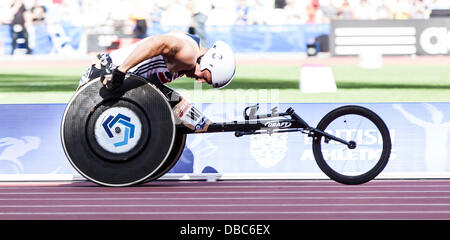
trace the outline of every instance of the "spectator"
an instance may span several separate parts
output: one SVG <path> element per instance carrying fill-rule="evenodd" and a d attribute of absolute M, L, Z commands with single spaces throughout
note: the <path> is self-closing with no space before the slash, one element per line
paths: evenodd
<path fill-rule="evenodd" d="M 329 23 L 330 21 L 331 20 L 336 18 L 338 10 L 332 3 L 331 0 L 320 0 L 319 3 L 319 10 L 323 13 L 323 17 L 321 21 L 323 23 Z"/>
<path fill-rule="evenodd" d="M 208 42 L 206 33 L 205 24 L 208 18 L 208 14 L 211 9 L 211 5 L 209 1 L 207 0 L 192 0 L 189 5 L 188 5 L 192 15 L 191 16 L 191 25 L 190 25 L 188 33 L 196 35 L 200 38 L 200 45 L 204 47 L 209 47 L 209 43 Z"/>
<path fill-rule="evenodd" d="M 11 23 L 10 22 L 11 28 L 12 46 L 12 50 L 11 54 L 14 54 L 18 48 L 19 44 L 23 44 L 24 48 L 25 48 L 26 54 L 31 54 L 31 50 L 29 47 L 29 38 L 27 29 L 27 25 L 29 25 L 31 18 L 30 12 L 25 8 L 23 1 L 19 0 L 14 0 L 11 6 L 11 10 L 13 17 Z"/>
<path fill-rule="evenodd" d="M 343 4 L 338 8 L 337 18 L 340 19 L 354 19 L 354 13 L 352 8 L 347 0 L 345 0 L 341 3 Z"/>
<path fill-rule="evenodd" d="M 145 1 L 139 0 L 134 0 L 129 3 L 132 4 L 132 10 L 130 15 L 130 19 L 132 20 L 134 24 L 133 31 L 133 37 L 136 38 L 142 39 L 146 37 L 147 37 L 147 22 L 149 15 L 150 10 Z"/>
<path fill-rule="evenodd" d="M 317 0 L 311 0 L 306 6 L 306 12 L 307 18 L 306 23 L 318 23 L 318 19 L 320 19 L 323 17 L 321 16 L 322 12 L 320 11 L 318 11 L 319 3 L 319 1 Z"/>
<path fill-rule="evenodd" d="M 375 19 L 374 8 L 374 7 L 370 5 L 367 1 L 368 0 L 360 0 L 359 4 L 355 7 L 354 11 L 354 15 L 355 19 L 363 19 L 361 20 Z"/>
<path fill-rule="evenodd" d="M 46 11 L 45 6 L 41 5 L 40 5 L 38 0 L 35 0 L 34 4 L 31 9 L 32 19 L 34 24 L 44 24 L 45 19 L 45 15 Z"/>
<path fill-rule="evenodd" d="M 287 4 L 287 0 L 275 0 L 274 4 L 274 8 L 277 9 L 284 9 Z"/>
<path fill-rule="evenodd" d="M 404 19 L 408 19 L 410 16 L 410 11 L 411 9 L 408 0 L 397 0 L 395 5 L 394 6 L 392 11 L 394 16 L 394 19 L 400 20 Z"/>
<path fill-rule="evenodd" d="M 379 4 L 376 8 L 375 18 L 378 19 L 392 19 L 393 17 L 393 15 L 390 9 L 388 4 L 385 2 L 388 0 L 383 0 L 381 4 Z"/>
<path fill-rule="evenodd" d="M 247 24 L 248 22 L 248 16 L 250 9 L 248 2 L 248 0 L 238 0 L 238 3 L 236 11 L 237 13 L 237 18 L 235 24 L 239 24 L 237 25 L 243 24 Z"/>
<path fill-rule="evenodd" d="M 267 24 L 266 17 L 270 17 L 270 12 L 272 11 L 274 2 L 272 2 L 265 0 L 255 0 L 250 6 L 248 16 L 248 24 Z"/>
<path fill-rule="evenodd" d="M 52 3 L 48 5 L 48 8 L 46 14 L 46 20 L 48 24 L 61 24 L 63 18 L 64 10 L 62 0 L 52 0 Z"/>
<path fill-rule="evenodd" d="M 426 8 L 422 0 L 413 0 L 412 7 L 411 5 L 410 17 L 413 19 L 422 19 L 428 17 L 427 15 L 426 17 Z"/>
<path fill-rule="evenodd" d="M 286 0 L 286 6 L 284 7 L 285 15 L 286 13 L 286 18 L 285 23 L 290 24 L 304 24 L 308 19 L 308 17 L 306 11 L 306 3 L 303 1 L 290 0 Z"/>
<path fill-rule="evenodd" d="M 156 24 L 159 25 L 161 21 L 162 10 L 156 2 L 153 2 L 153 6 L 152 9 L 149 14 L 149 17 L 152 25 Z"/>

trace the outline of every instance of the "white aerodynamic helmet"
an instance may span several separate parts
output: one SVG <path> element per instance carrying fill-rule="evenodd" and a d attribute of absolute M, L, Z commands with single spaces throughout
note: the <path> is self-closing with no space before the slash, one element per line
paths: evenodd
<path fill-rule="evenodd" d="M 236 68 L 235 58 L 232 50 L 230 46 L 226 43 L 222 41 L 216 41 L 208 51 L 201 57 L 200 64 L 201 70 L 208 69 L 211 73 L 212 86 L 215 88 L 222 88 L 230 83 L 235 73 L 235 66 Z"/>

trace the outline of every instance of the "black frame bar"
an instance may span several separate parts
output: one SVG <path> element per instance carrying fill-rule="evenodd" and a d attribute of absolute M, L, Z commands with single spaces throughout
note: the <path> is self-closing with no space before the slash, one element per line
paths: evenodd
<path fill-rule="evenodd" d="M 244 111 L 244 121 L 238 121 L 215 123 L 211 123 L 208 127 L 206 131 L 200 132 L 191 129 L 185 126 L 181 123 L 177 125 L 177 132 L 184 134 L 212 133 L 225 132 L 235 132 L 235 136 L 238 137 L 246 135 L 261 134 L 267 133 L 267 134 L 287 132 L 301 132 L 308 135 L 310 137 L 325 137 L 325 141 L 334 140 L 344 144 L 352 148 L 356 147 L 353 141 L 349 142 L 317 129 L 310 126 L 299 116 L 295 113 L 294 109 L 289 108 L 283 113 L 277 113 L 275 109 L 272 109 L 272 113 L 268 114 L 256 115 L 256 112 L 259 107 L 257 104 L 246 108 Z M 248 110 L 250 110 L 250 114 L 246 115 Z"/>

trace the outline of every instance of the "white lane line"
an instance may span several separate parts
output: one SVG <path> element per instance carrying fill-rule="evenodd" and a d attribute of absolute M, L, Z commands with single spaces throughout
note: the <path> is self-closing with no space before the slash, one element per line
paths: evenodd
<path fill-rule="evenodd" d="M 308 180 L 306 179 L 290 180 L 285 179 L 281 180 L 266 180 L 258 179 L 254 180 L 250 179 L 251 180 L 222 180 L 210 183 L 219 185 L 222 184 L 252 184 L 256 186 L 260 184 L 269 183 L 273 183 L 284 184 L 288 183 L 311 184 L 316 184 L 316 186 L 330 186 L 330 184 L 338 186 L 348 187 L 350 186 L 339 184 L 331 180 Z M 16 181 L 18 182 L 10 181 L 0 181 L 0 187 L 30 187 L 34 186 L 39 187 L 65 187 L 60 185 L 76 185 L 67 187 L 102 187 L 86 180 L 80 181 L 54 181 L 48 182 Z M 394 184 L 413 183 L 426 184 L 430 183 L 441 184 L 450 184 L 450 179 L 413 179 L 375 179 L 368 183 L 364 184 L 364 186 L 382 186 L 386 184 Z M 157 180 L 150 183 L 140 184 L 139 187 L 145 187 L 155 185 L 165 186 L 168 181 L 162 180 Z M 190 180 L 188 181 L 176 181 L 176 185 L 200 184 L 204 184 L 206 181 L 198 181 Z M 86 183 L 86 185 L 80 185 L 76 182 Z"/>
<path fill-rule="evenodd" d="M 347 191 L 227 191 L 223 192 L 217 191 L 182 191 L 184 192 L 177 191 L 171 192 L 173 191 L 137 191 L 115 192 L 83 192 L 79 191 L 61 192 L 0 192 L 0 195 L 116 195 L 139 194 L 157 195 L 164 194 L 229 194 L 287 194 L 291 193 L 300 194 L 344 194 L 367 193 L 432 193 L 450 193 L 450 190 L 391 190 L 393 191 L 385 190 L 359 190 L 349 190 Z"/>
<path fill-rule="evenodd" d="M 450 214 L 450 211 L 322 211 L 292 211 L 284 212 L 280 211 L 260 212 L 247 211 L 243 212 L 233 211 L 228 211 L 220 212 L 222 211 L 206 212 L 167 212 L 163 211 L 159 212 L 145 212 L 141 211 L 131 212 L 95 212 L 89 211 L 91 212 L 0 212 L 0 215 L 73 215 L 66 217 L 71 217 L 74 215 L 246 215 L 250 214 L 261 215 L 265 214 L 268 215 L 296 215 L 315 214 L 319 214 L 321 215 L 326 214 L 330 215 L 331 214 L 440 214 L 438 215 L 446 214 Z"/>
<path fill-rule="evenodd" d="M 95 197 L 87 198 L 80 197 L 68 198 L 6 198 L 0 198 L 0 201 L 109 201 L 138 200 L 157 201 L 166 200 L 164 201 L 175 200 L 347 200 L 382 199 L 423 199 L 427 200 L 438 199 L 450 199 L 450 196 L 379 196 L 357 197 L 338 197 L 328 196 L 326 197 L 166 197 L 162 198 L 134 197 L 107 198 L 99 198 Z"/>
<path fill-rule="evenodd" d="M 325 204 L 260 204 L 203 204 L 198 204 L 122 204 L 69 204 L 47 205 L 0 205 L 0 212 L 2 208 L 71 208 L 94 207 L 100 207 L 105 208 L 109 207 L 113 208 L 120 207 L 341 207 L 339 206 L 348 207 L 358 207 L 365 206 L 369 207 L 373 206 L 376 207 L 381 206 L 385 207 L 392 206 L 398 207 L 405 206 L 419 206 L 423 207 L 436 206 L 449 206 L 450 208 L 450 203 L 430 203 L 432 204 L 424 203 L 363 203 Z"/>
<path fill-rule="evenodd" d="M 346 185 L 328 186 L 317 186 L 312 185 L 308 186 L 282 185 L 260 186 L 253 186 L 249 185 L 243 186 L 223 186 L 219 185 L 203 186 L 160 186 L 151 186 L 139 187 L 148 190 L 164 188 L 173 189 L 224 189 L 231 188 L 229 189 L 242 188 L 297 188 L 343 188 L 347 189 L 351 188 L 355 189 L 360 188 L 450 188 L 450 181 L 448 185 L 370 185 L 350 186 Z M 36 187 L 26 186 L 28 187 L 0 187 L 0 190 L 14 190 L 18 189 L 23 190 L 34 190 L 34 189 L 38 190 L 45 189 L 49 190 L 62 189 L 82 189 L 87 188 L 82 186 L 66 186 L 62 187 L 58 186 Z M 99 190 L 96 188 L 92 188 L 93 191 Z M 110 189 L 109 187 L 104 189 Z"/>
<path fill-rule="evenodd" d="M 241 179 L 239 180 L 228 179 L 224 180 L 219 180 L 214 183 L 220 183 L 243 184 L 248 183 L 252 184 L 267 183 L 309 183 L 321 185 L 326 184 L 339 184 L 334 181 L 329 179 L 292 179 L 294 180 L 286 179 L 277 179 L 273 180 L 265 179 Z M 87 184 L 80 186 L 95 187 L 99 187 L 99 186 L 85 179 L 80 180 L 76 180 L 66 181 L 59 180 L 41 181 L 0 181 L 0 186 L 18 186 L 16 185 L 25 186 L 35 185 L 38 186 L 56 186 L 70 184 L 78 184 L 76 183 Z M 422 183 L 449 183 L 450 179 L 446 178 L 405 178 L 391 179 L 385 178 L 387 179 L 375 179 L 363 185 L 382 185 L 388 183 L 411 183 L 415 182 Z M 205 183 L 205 180 L 181 180 L 177 181 L 169 180 L 158 180 L 147 183 L 138 185 L 140 186 L 144 186 L 148 184 L 165 184 L 169 182 L 176 182 L 176 184 L 186 184 Z"/>
<path fill-rule="evenodd" d="M 90 198 L 81 197 L 65 198 L 67 197 L 59 198 L 42 198 L 44 197 L 36 198 L 0 198 L 0 201 L 133 201 L 131 200 L 140 201 L 158 201 L 165 200 L 163 201 L 194 200 L 203 200 L 207 201 L 212 200 L 331 200 L 379 200 L 407 200 L 411 199 L 420 200 L 445 200 L 450 199 L 450 196 L 390 196 L 346 197 L 332 197 L 334 196 L 326 197 L 309 197 L 304 196 L 300 197 L 165 197 L 161 198 L 135 197 L 103 198 L 89 197 Z"/>

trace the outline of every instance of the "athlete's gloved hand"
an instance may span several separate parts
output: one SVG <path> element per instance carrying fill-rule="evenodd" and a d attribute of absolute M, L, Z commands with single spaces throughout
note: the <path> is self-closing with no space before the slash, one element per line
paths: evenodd
<path fill-rule="evenodd" d="M 113 90 L 119 88 L 123 83 L 126 73 L 121 72 L 118 68 L 114 68 L 116 69 L 113 69 L 110 76 L 106 76 L 103 82 L 103 86 L 104 84 L 108 90 Z"/>

